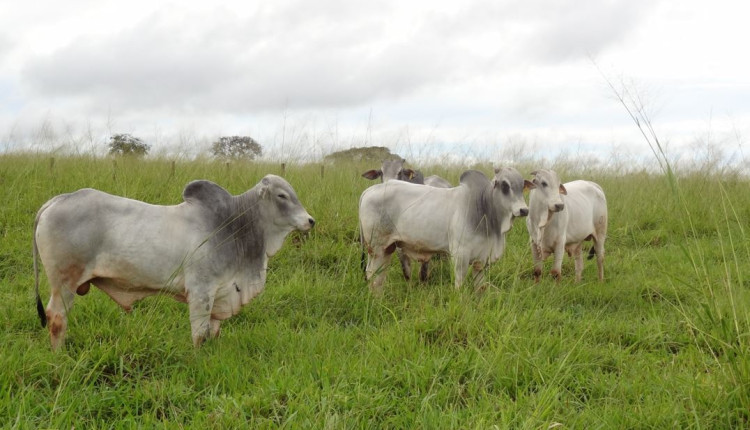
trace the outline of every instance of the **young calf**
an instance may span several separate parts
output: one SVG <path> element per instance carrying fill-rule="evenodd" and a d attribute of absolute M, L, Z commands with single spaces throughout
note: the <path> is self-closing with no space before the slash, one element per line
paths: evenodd
<path fill-rule="evenodd" d="M 531 249 L 534 262 L 534 275 L 536 282 L 540 278 L 544 261 L 549 255 L 554 254 L 554 263 L 551 273 L 559 281 L 564 251 L 575 259 L 575 281 L 580 282 L 583 266 L 582 245 L 585 240 L 593 240 L 594 244 L 592 251 L 596 253 L 599 279 L 604 280 L 604 244 L 606 237 L 608 217 L 606 199 L 602 188 L 594 182 L 579 180 L 561 184 L 557 174 L 551 170 L 539 170 L 532 173 L 535 187 L 529 194 L 529 214 L 526 221 L 531 241 Z"/>

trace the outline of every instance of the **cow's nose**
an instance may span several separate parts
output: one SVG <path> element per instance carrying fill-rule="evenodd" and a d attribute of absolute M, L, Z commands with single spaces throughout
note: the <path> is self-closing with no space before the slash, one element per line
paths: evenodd
<path fill-rule="evenodd" d="M 309 218 L 309 221 L 308 219 L 311 229 L 315 224 L 315 220 L 313 218 Z"/>
<path fill-rule="evenodd" d="M 526 216 L 528 215 L 529 209 L 527 208 L 524 208 L 520 209 L 520 215 L 521 217 Z"/>
<path fill-rule="evenodd" d="M 562 203 L 558 203 L 554 205 L 555 212 L 558 212 L 563 210 L 564 208 L 564 204 Z"/>

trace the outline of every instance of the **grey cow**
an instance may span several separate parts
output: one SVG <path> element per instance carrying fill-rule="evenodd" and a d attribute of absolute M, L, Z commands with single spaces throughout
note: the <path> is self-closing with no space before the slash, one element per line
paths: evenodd
<path fill-rule="evenodd" d="M 279 176 L 267 175 L 255 186 L 241 195 L 233 196 L 217 184 L 203 180 L 190 182 L 183 191 L 183 203 L 173 206 L 160 206 L 111 195 L 91 188 L 53 197 L 40 208 L 35 220 L 33 246 L 37 305 L 43 327 L 48 321 L 52 348 L 56 350 L 64 344 L 67 319 L 75 294 L 86 295 L 93 283 L 128 312 L 133 303 L 145 297 L 159 293 L 166 294 L 188 304 L 193 342 L 197 347 L 207 338 L 218 336 L 221 321 L 235 314 L 264 289 L 268 259 L 280 249 L 286 236 L 293 230 L 307 231 L 313 227 L 315 221 L 302 206 L 290 184 Z M 45 312 L 39 294 L 38 256 L 44 265 L 50 285 L 51 296 Z"/>
<path fill-rule="evenodd" d="M 520 173 L 512 168 L 496 169 L 492 181 L 479 171 L 464 171 L 457 187 L 443 189 L 397 181 L 390 181 L 370 187 L 361 194 L 359 206 L 359 215 L 361 239 L 368 254 L 366 274 L 371 283 L 370 287 L 375 292 L 381 292 L 390 256 L 397 246 L 401 247 L 405 254 L 420 261 L 427 261 L 434 253 L 445 252 L 450 254 L 454 267 L 456 289 L 461 286 L 471 266 L 474 270 L 474 285 L 478 286 L 482 282 L 484 268 L 501 257 L 505 248 L 505 235 L 510 230 L 514 218 L 528 215 L 528 209 L 523 197 L 524 188 L 533 188 L 534 184 L 524 180 Z"/>

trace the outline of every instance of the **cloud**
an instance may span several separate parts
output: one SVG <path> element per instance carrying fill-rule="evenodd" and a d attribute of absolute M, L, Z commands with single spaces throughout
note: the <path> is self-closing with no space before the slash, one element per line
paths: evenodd
<path fill-rule="evenodd" d="M 448 51 L 418 38 L 397 40 L 390 37 L 382 19 L 351 16 L 364 11 L 352 7 L 339 9 L 332 15 L 324 14 L 317 9 L 303 9 L 304 3 L 284 3 L 279 9 L 262 9 L 247 17 L 239 17 L 226 10 L 214 10 L 209 16 L 193 14 L 175 16 L 172 12 L 160 11 L 127 29 L 99 38 L 84 35 L 47 56 L 33 58 L 24 69 L 25 84 L 31 93 L 41 96 L 77 99 L 92 106 L 113 106 L 125 109 L 154 109 L 170 107 L 199 111 L 203 109 L 234 111 L 248 111 L 294 107 L 323 107 L 355 105 L 379 98 L 398 97 L 443 78 L 451 63 Z"/>

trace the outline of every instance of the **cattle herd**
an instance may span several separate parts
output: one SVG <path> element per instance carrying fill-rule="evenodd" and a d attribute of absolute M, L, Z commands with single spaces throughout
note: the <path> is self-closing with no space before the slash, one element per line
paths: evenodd
<path fill-rule="evenodd" d="M 316 224 L 298 199 L 293 187 L 281 177 L 267 174 L 255 187 L 235 197 L 217 184 L 203 180 L 190 182 L 183 191 L 183 204 L 163 207 L 87 189 L 53 197 L 39 209 L 34 224 L 33 247 L 37 309 L 43 326 L 48 324 L 52 348 L 57 351 L 64 343 L 68 314 L 76 294 L 85 295 L 94 284 L 128 312 L 139 299 L 156 294 L 166 294 L 188 304 L 193 344 L 218 336 L 221 321 L 235 314 L 264 289 L 268 259 L 280 249 L 286 236 L 293 230 L 308 231 Z M 379 170 L 369 170 L 361 176 L 382 181 L 364 190 L 359 200 L 359 234 L 366 260 L 365 275 L 373 293 L 381 293 L 393 251 L 398 251 L 404 277 L 410 279 L 412 259 L 421 263 L 419 279 L 426 282 L 429 272 L 428 262 L 435 253 L 448 254 L 454 269 L 454 284 L 457 289 L 468 281 L 475 287 L 481 286 L 485 267 L 503 257 L 507 235 L 516 217 L 526 217 L 536 281 L 540 279 L 545 258 L 554 254 L 552 276 L 559 280 L 564 251 L 574 258 L 576 282 L 581 280 L 583 241 L 594 241 L 588 257 L 597 257 L 598 279 L 603 280 L 604 243 L 607 229 L 607 209 L 605 196 L 600 186 L 590 181 L 578 180 L 562 184 L 554 170 L 532 171 L 530 180 L 511 167 L 496 169 L 492 178 L 472 169 L 461 174 L 458 187 L 438 176 L 424 177 L 421 172 L 404 167 L 404 159 L 385 160 Z M 52 294 L 46 308 L 41 305 L 38 260 L 43 263 Z M 523 196 L 529 190 L 528 207 Z"/>

